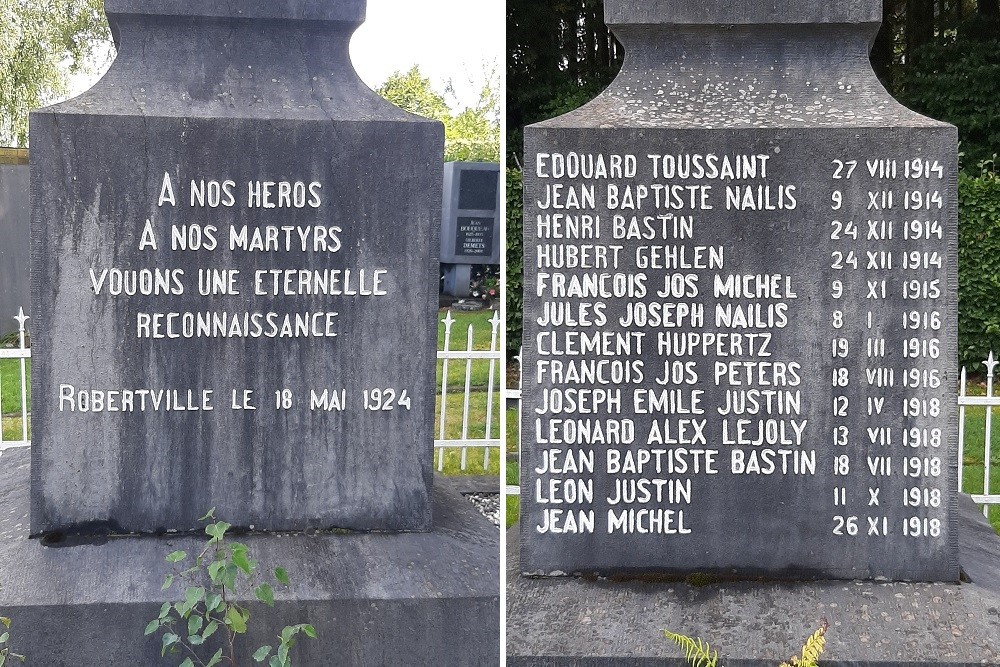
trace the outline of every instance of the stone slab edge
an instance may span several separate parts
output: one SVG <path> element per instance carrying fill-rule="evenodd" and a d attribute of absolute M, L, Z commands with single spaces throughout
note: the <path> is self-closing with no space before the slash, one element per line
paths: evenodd
<path fill-rule="evenodd" d="M 251 632 L 240 640 L 240 663 L 254 664 L 249 656 L 260 645 L 273 643 L 284 624 L 313 623 L 320 638 L 298 642 L 292 660 L 301 665 L 497 665 L 500 659 L 499 532 L 467 501 L 442 482 L 434 495 L 435 530 L 431 533 L 319 535 L 252 535 L 241 537 L 263 569 L 284 566 L 292 576 L 292 589 L 277 592 L 274 609 L 252 603 Z M 28 666 L 162 665 L 157 637 L 143 637 L 144 626 L 157 615 L 162 602 L 175 599 L 159 590 L 168 568 L 163 556 L 177 548 L 193 552 L 205 542 L 200 537 L 180 536 L 111 538 L 99 543 L 47 547 L 27 538 L 29 452 L 14 449 L 0 456 L 0 563 L 0 612 L 12 619 L 11 647 L 28 658 Z"/>
<path fill-rule="evenodd" d="M 508 667 L 631 667 L 686 665 L 677 648 L 662 636 L 663 628 L 703 638 L 728 659 L 720 662 L 728 667 L 770 667 L 790 657 L 825 618 L 831 624 L 823 665 L 827 667 L 899 667 L 1000 665 L 1000 540 L 968 497 L 962 496 L 960 507 L 961 540 L 960 557 L 965 574 L 972 583 L 962 585 L 859 582 L 821 582 L 794 584 L 728 583 L 696 587 L 683 583 L 540 578 L 530 579 L 518 576 L 518 529 L 508 530 L 507 647 Z"/>

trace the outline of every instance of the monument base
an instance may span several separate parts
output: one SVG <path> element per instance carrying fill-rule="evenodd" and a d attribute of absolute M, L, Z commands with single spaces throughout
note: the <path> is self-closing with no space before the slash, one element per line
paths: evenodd
<path fill-rule="evenodd" d="M 257 535 L 240 537 L 263 569 L 286 568 L 292 579 L 291 589 L 277 590 L 274 608 L 252 603 L 249 634 L 238 638 L 238 663 L 252 665 L 251 655 L 260 645 L 274 645 L 282 626 L 310 622 L 318 631 L 318 640 L 301 639 L 291 653 L 295 665 L 486 665 L 493 667 L 500 662 L 499 613 L 499 533 L 447 479 L 437 479 L 434 500 L 434 532 L 421 534 Z M 110 538 L 91 543 L 45 546 L 28 538 L 28 485 L 30 466 L 28 450 L 5 452 L 0 463 L 0 504 L 5 510 L 0 525 L 0 614 L 12 618 L 10 647 L 25 656 L 29 665 L 89 667 L 100 665 L 160 665 L 160 635 L 143 637 L 145 625 L 157 616 L 163 601 L 179 599 L 178 591 L 161 592 L 163 577 L 170 569 L 163 557 L 174 550 L 198 551 L 205 539 L 184 536 Z"/>
<path fill-rule="evenodd" d="M 957 585 L 836 581 L 793 584 L 729 583 L 697 586 L 681 582 L 586 580 L 570 578 L 525 578 L 519 575 L 517 528 L 508 531 L 507 641 L 508 667 L 624 667 L 686 665 L 677 647 L 663 636 L 663 629 L 703 638 L 718 650 L 726 667 L 773 667 L 799 651 L 806 638 L 826 619 L 830 624 L 822 666 L 893 667 L 1000 665 L 1000 539 L 966 496 L 961 497 L 961 561 L 968 584 Z"/>

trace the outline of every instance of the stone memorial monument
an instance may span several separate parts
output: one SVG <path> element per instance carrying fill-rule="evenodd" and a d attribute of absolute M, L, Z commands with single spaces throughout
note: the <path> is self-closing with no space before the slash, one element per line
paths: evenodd
<path fill-rule="evenodd" d="M 31 540 L 4 540 L 4 558 L 19 567 L 2 584 L 0 607 L 21 625 L 23 646 L 36 664 L 157 664 L 160 644 L 142 640 L 144 623 L 157 616 L 165 554 L 177 548 L 196 551 L 199 518 L 210 509 L 240 530 L 262 564 L 286 567 L 295 581 L 245 645 L 252 651 L 286 623 L 313 622 L 321 639 L 301 644 L 296 664 L 493 664 L 499 657 L 499 541 L 494 529 L 446 481 L 434 488 L 432 470 L 442 126 L 393 107 L 362 84 L 349 60 L 349 38 L 366 17 L 364 0 L 335 0 L 324 3 L 106 0 L 119 55 L 108 74 L 84 96 L 32 114 L 33 431 L 30 508 Z M 117 629 L 99 658 L 69 658 L 96 623 Z M 4 532 L 24 538 L 28 525 L 14 512 Z M 27 462 L 8 462 L 3 474 L 24 476 Z"/>
<path fill-rule="evenodd" d="M 525 129 L 525 299 L 522 506 L 518 555 L 510 554 L 509 665 L 591 664 L 560 660 L 583 656 L 618 666 L 676 655 L 658 628 L 704 636 L 752 665 L 786 658 L 825 615 L 832 622 L 831 658 L 883 665 L 904 658 L 927 665 L 953 655 L 973 663 L 1000 660 L 1000 618 L 982 614 L 1000 587 L 1000 563 L 971 556 L 961 530 L 957 483 L 957 134 L 955 128 L 909 112 L 888 95 L 871 69 L 867 52 L 881 20 L 881 1 L 751 3 L 605 0 L 606 19 L 627 51 L 623 72 L 605 92 L 579 110 Z M 779 581 L 785 584 L 730 584 L 705 594 L 648 580 Z M 593 585 L 584 580 L 527 580 L 517 575 L 600 575 L 632 583 Z M 915 600 L 902 615 L 868 612 L 892 595 Z M 899 584 L 890 592 L 880 585 L 807 583 L 834 579 L 951 584 Z M 990 532 L 977 547 L 1000 556 L 1000 541 Z M 904 647 L 904 637 L 918 627 L 925 635 Z M 980 585 L 958 587 L 963 575 Z M 753 632 L 771 624 L 781 632 Z"/>

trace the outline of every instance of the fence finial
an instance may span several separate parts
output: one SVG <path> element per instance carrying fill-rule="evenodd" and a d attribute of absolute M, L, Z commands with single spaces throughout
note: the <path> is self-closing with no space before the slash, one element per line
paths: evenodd
<path fill-rule="evenodd" d="M 987 360 L 983 362 L 987 369 L 987 375 L 992 378 L 994 375 L 994 369 L 998 363 L 995 359 L 992 351 L 991 351 Z"/>

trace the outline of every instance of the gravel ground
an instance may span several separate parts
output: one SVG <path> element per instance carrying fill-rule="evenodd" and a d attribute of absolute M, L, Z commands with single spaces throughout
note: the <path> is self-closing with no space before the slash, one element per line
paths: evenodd
<path fill-rule="evenodd" d="M 483 515 L 491 521 L 499 528 L 500 524 L 500 494 L 465 494 L 465 497 L 470 500 Z"/>

